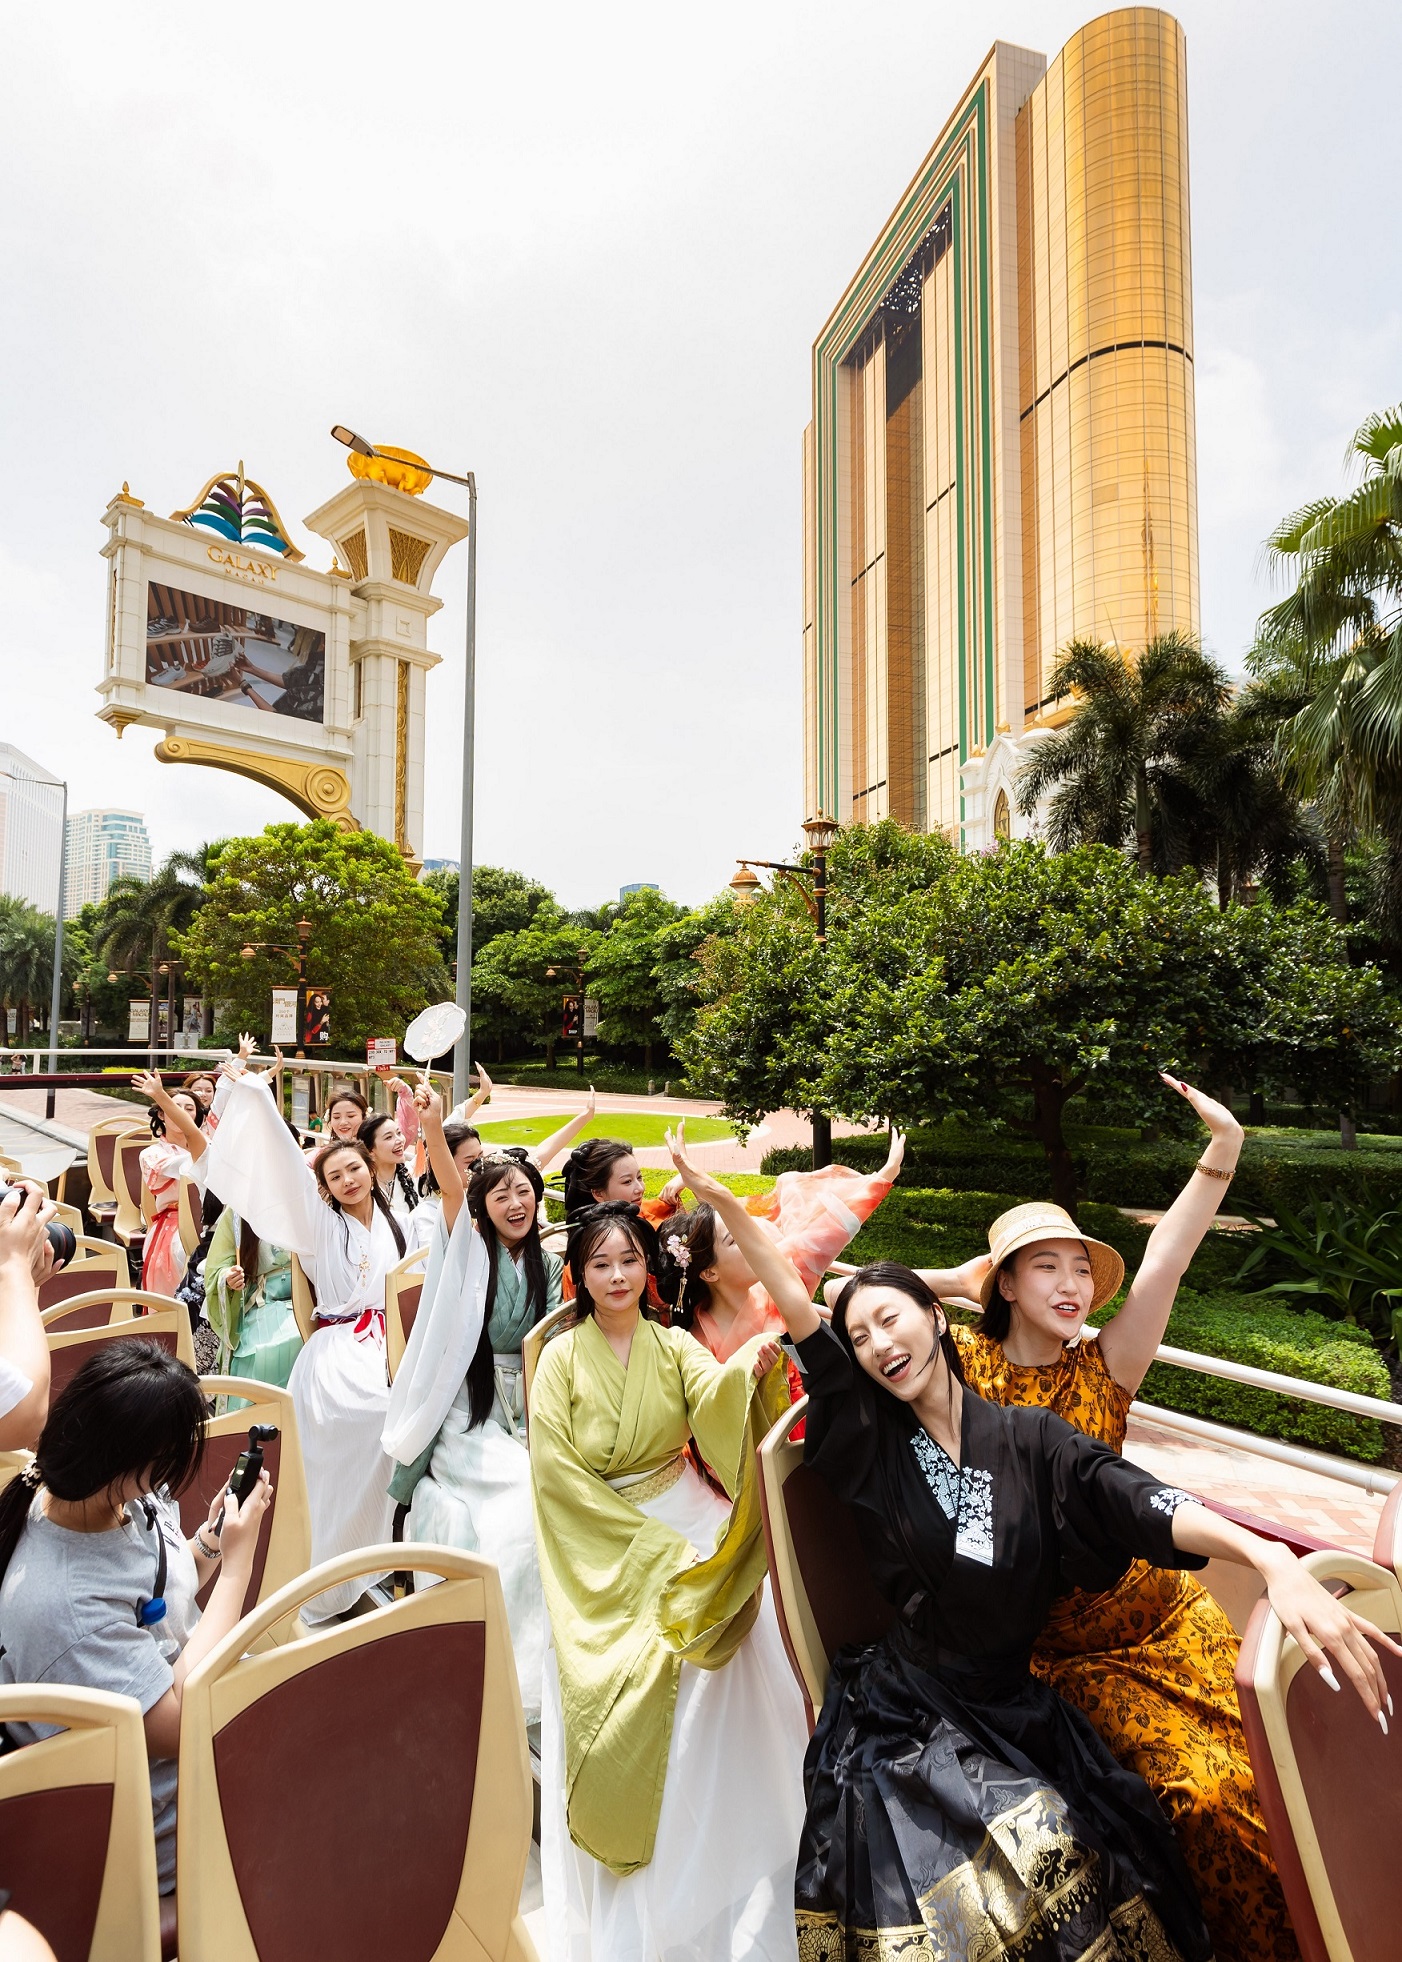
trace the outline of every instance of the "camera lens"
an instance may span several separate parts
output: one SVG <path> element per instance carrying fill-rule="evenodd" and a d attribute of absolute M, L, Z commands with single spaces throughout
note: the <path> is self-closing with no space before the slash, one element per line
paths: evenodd
<path fill-rule="evenodd" d="M 61 1222 L 50 1222 L 45 1230 L 50 1244 L 59 1263 L 66 1265 L 72 1261 L 76 1253 L 76 1236 L 71 1228 Z"/>

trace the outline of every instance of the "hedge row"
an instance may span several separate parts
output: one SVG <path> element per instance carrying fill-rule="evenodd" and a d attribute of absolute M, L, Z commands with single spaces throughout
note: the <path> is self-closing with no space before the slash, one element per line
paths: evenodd
<path fill-rule="evenodd" d="M 1392 1393 L 1387 1371 L 1365 1332 L 1314 1313 L 1247 1302 L 1241 1296 L 1200 1294 L 1182 1290 L 1175 1305 L 1165 1339 L 1170 1345 L 1388 1401 Z M 1375 1421 L 1157 1362 L 1151 1366 L 1140 1393 L 1144 1401 L 1265 1436 L 1374 1463 L 1384 1456 L 1384 1426 Z"/>
<path fill-rule="evenodd" d="M 1272 1138 L 1248 1137 L 1230 1194 L 1232 1210 L 1272 1214 L 1277 1203 L 1297 1210 L 1315 1197 L 1338 1191 L 1355 1201 L 1402 1205 L 1402 1149 L 1363 1141 L 1355 1152 L 1320 1144 L 1299 1145 Z M 901 1181 L 908 1187 L 1011 1193 L 1019 1200 L 1049 1198 L 1051 1189 L 1046 1159 L 1040 1148 L 1019 1140 L 940 1127 L 911 1134 Z M 1144 1144 L 1127 1137 L 1119 1142 L 1094 1141 L 1072 1147 L 1078 1186 L 1088 1201 L 1120 1206 L 1159 1207 L 1169 1204 L 1189 1177 L 1202 1148 L 1199 1141 Z M 853 1136 L 834 1140 L 833 1156 L 839 1162 L 870 1173 L 880 1168 L 886 1153 L 885 1137 Z M 772 1149 L 761 1163 L 766 1174 L 806 1168 L 812 1160 L 804 1148 Z"/>

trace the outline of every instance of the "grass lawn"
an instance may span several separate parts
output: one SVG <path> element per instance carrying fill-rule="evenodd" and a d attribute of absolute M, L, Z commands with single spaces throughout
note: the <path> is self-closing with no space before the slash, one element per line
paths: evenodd
<path fill-rule="evenodd" d="M 659 1112 L 608 1112 L 595 1118 L 580 1134 L 581 1139 L 617 1138 L 637 1148 L 663 1147 L 666 1131 L 676 1120 Z M 483 1139 L 502 1145 L 534 1146 L 566 1124 L 568 1112 L 479 1125 Z M 688 1117 L 686 1121 L 687 1143 L 701 1143 L 734 1137 L 733 1128 L 721 1119 Z"/>

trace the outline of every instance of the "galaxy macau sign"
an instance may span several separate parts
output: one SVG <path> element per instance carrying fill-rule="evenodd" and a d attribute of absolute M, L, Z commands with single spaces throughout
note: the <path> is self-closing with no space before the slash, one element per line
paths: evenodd
<path fill-rule="evenodd" d="M 308 816 L 329 818 L 347 829 L 367 828 L 393 840 L 412 864 L 421 858 L 426 674 L 440 659 L 427 648 L 427 622 L 442 604 L 430 587 L 446 551 L 467 533 L 464 519 L 422 501 L 431 476 L 412 453 L 381 448 L 380 456 L 349 458 L 353 480 L 306 518 L 306 527 L 332 547 L 330 568 L 316 570 L 294 545 L 269 494 L 239 467 L 211 478 L 192 505 L 161 519 L 125 486 L 106 510 L 108 587 L 106 651 L 99 715 L 120 733 L 134 722 L 163 730 L 155 755 L 165 762 L 201 764 L 241 774 L 278 790 Z"/>

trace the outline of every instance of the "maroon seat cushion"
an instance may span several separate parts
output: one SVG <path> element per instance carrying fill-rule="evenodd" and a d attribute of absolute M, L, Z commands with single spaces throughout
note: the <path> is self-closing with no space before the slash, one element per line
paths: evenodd
<path fill-rule="evenodd" d="M 182 1528 L 189 1538 L 205 1523 L 214 1497 L 228 1482 L 238 1457 L 247 1445 L 247 1430 L 229 1434 L 217 1434 L 208 1438 L 197 1478 L 178 1496 Z M 263 1515 L 248 1588 L 244 1596 L 243 1613 L 248 1613 L 256 1605 L 261 1587 L 276 1506 L 282 1436 L 263 1444 L 264 1463 L 273 1487 L 273 1496 Z M 201 1608 L 205 1607 L 219 1575 L 214 1573 L 196 1598 Z"/>
<path fill-rule="evenodd" d="M 113 1793 L 108 1783 L 67 1786 L 0 1799 L 0 1886 L 9 1889 L 11 1907 L 43 1934 L 59 1962 L 88 1962 L 101 1894 L 110 1830 Z"/>
<path fill-rule="evenodd" d="M 456 1900 L 474 1800 L 485 1666 L 485 1627 L 473 1621 L 411 1629 L 330 1657 L 269 1692 L 219 1731 L 214 1742 L 215 1769 L 224 1825 L 244 1912 L 261 1962 L 424 1962 L 439 1946 Z M 276 1794 L 276 1830 L 268 1819 Z"/>

